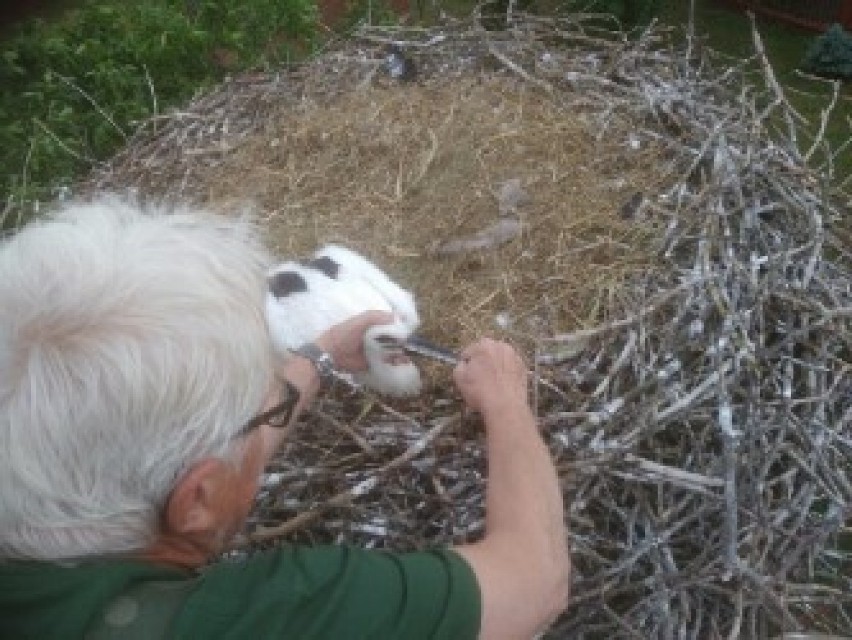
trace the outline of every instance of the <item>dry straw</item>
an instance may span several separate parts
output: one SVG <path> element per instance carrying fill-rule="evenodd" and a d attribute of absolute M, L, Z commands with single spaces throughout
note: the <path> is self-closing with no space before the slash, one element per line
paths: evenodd
<path fill-rule="evenodd" d="M 852 306 L 847 245 L 836 226 L 851 211 L 822 135 L 838 94 L 810 130 L 777 84 L 755 30 L 755 57 L 727 62 L 689 36 L 679 48 L 657 27 L 630 38 L 604 28 L 600 16 L 537 17 L 510 13 L 505 31 L 486 31 L 479 17 L 430 29 L 365 27 L 353 38 L 293 71 L 237 77 L 178 111 L 152 121 L 104 171 L 90 179 L 89 188 L 138 187 L 146 193 L 192 198 L 224 210 L 234 201 L 255 200 L 281 255 L 299 255 L 328 240 L 344 241 L 367 253 L 417 291 L 428 335 L 455 347 L 483 332 L 500 332 L 524 347 L 539 374 L 557 386 L 559 393 L 537 385 L 535 404 L 563 484 L 575 572 L 571 607 L 550 630 L 550 638 L 706 638 L 771 637 L 787 630 L 851 634 L 849 562 L 837 549 L 852 511 L 852 387 L 848 376 Z M 403 550 L 470 540 L 483 533 L 484 459 L 480 432 L 445 384 L 445 371 L 431 370 L 437 383 L 425 399 L 395 408 L 345 389 L 324 399 L 281 453 L 267 478 L 244 541 L 254 547 L 290 541 L 337 542 Z M 415 80 L 399 81 L 388 76 L 383 46 L 400 43 L 419 69 Z M 452 241 L 468 241 L 507 218 L 517 231 L 483 249 L 441 253 Z"/>

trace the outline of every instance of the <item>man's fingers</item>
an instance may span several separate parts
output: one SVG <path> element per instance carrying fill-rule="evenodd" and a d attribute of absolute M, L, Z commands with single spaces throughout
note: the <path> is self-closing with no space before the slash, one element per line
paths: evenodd
<path fill-rule="evenodd" d="M 490 343 L 495 342 L 487 338 L 483 338 L 469 345 L 462 350 L 460 354 L 460 359 L 463 361 L 469 361 L 478 354 L 485 351 Z"/>
<path fill-rule="evenodd" d="M 394 316 L 391 312 L 374 310 L 363 312 L 351 317 L 332 328 L 341 336 L 351 334 L 361 336 L 371 327 L 377 325 L 390 324 L 394 322 Z"/>
<path fill-rule="evenodd" d="M 463 349 L 460 355 L 460 359 L 469 361 L 479 356 L 485 356 L 490 355 L 497 358 L 505 358 L 518 353 L 509 344 L 489 338 L 483 338 Z"/>
<path fill-rule="evenodd" d="M 363 326 L 365 330 L 370 327 L 375 325 L 390 324 L 394 322 L 394 316 L 391 312 L 374 310 L 365 312 L 354 318 L 359 326 Z"/>

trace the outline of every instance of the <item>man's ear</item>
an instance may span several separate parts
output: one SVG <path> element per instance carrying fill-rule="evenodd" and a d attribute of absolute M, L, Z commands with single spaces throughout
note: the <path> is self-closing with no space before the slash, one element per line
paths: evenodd
<path fill-rule="evenodd" d="M 164 525 L 168 531 L 180 534 L 214 533 L 221 525 L 217 508 L 219 501 L 219 493 L 227 479 L 228 468 L 225 461 L 212 458 L 207 458 L 195 464 L 180 478 L 169 496 L 164 515 L 165 519 Z"/>

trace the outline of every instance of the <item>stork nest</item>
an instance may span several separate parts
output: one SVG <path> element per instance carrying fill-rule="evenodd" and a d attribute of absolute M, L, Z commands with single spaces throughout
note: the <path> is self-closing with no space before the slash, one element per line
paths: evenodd
<path fill-rule="evenodd" d="M 283 260 L 301 256 L 330 240 L 361 250 L 417 294 L 427 336 L 455 348 L 486 332 L 513 340 L 524 350 L 535 373 L 534 403 L 562 482 L 574 569 L 571 607 L 548 632 L 551 638 L 634 637 L 762 637 L 804 629 L 852 635 L 849 520 L 852 510 L 852 387 L 849 374 L 851 301 L 848 244 L 837 222 L 850 213 L 849 197 L 827 181 L 823 134 L 838 94 L 810 130 L 786 99 L 755 32 L 755 57 L 727 62 L 689 36 L 677 47 L 664 29 L 651 28 L 631 38 L 605 27 L 600 16 L 537 17 L 510 13 L 505 31 L 486 31 L 479 17 L 430 29 L 368 27 L 296 69 L 236 77 L 177 111 L 152 119 L 123 152 L 88 181 L 87 189 L 138 188 L 141 193 L 199 202 L 223 211 L 252 200 Z M 433 386 L 421 400 L 392 405 L 345 388 L 326 396 L 298 429 L 269 470 L 239 552 L 287 542 L 333 542 L 402 550 L 470 541 L 483 534 L 485 461 L 481 431 L 463 411 L 441 367 L 426 367 Z M 413 80 L 391 78 L 384 47 L 398 43 L 418 69 Z"/>

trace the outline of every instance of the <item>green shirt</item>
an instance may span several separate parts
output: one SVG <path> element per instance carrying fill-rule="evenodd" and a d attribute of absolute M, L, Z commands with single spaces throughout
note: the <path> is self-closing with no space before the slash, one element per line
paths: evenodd
<path fill-rule="evenodd" d="M 124 640 L 170 638 L 261 640 L 267 638 L 355 640 L 359 638 L 461 640 L 477 638 L 480 622 L 480 595 L 474 573 L 461 557 L 449 550 L 403 554 L 396 554 L 337 546 L 319 547 L 288 547 L 251 556 L 247 560 L 219 562 L 199 572 L 186 572 L 143 562 L 114 559 L 68 565 L 34 562 L 0 563 L 0 638 L 10 640 L 67 638 L 120 638 Z"/>

